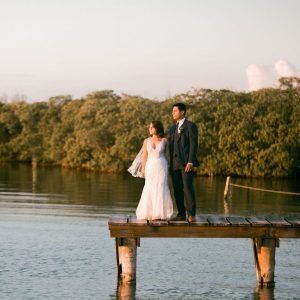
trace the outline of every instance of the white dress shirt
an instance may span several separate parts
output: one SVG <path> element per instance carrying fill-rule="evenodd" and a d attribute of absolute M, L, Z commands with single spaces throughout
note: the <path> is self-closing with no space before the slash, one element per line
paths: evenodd
<path fill-rule="evenodd" d="M 177 122 L 178 126 L 178 130 L 177 128 L 179 134 L 180 132 L 179 128 L 183 125 L 183 124 L 185 120 L 185 118 L 182 119 Z"/>

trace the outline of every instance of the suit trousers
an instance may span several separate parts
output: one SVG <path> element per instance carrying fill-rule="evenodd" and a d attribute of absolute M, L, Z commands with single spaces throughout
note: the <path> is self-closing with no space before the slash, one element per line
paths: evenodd
<path fill-rule="evenodd" d="M 171 173 L 172 181 L 173 183 L 174 195 L 176 202 L 179 215 L 185 218 L 187 213 L 189 215 L 195 216 L 196 211 L 195 194 L 193 186 L 193 171 L 186 173 L 184 167 L 180 169 L 172 170 Z"/>

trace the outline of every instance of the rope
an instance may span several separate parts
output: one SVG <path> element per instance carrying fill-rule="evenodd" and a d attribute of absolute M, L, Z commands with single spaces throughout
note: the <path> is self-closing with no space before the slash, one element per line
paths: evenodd
<path fill-rule="evenodd" d="M 240 187 L 241 188 L 250 189 L 254 190 L 267 192 L 276 193 L 291 195 L 295 195 L 300 196 L 300 193 L 287 192 L 283 191 L 272 190 L 257 188 L 251 187 L 235 184 L 230 183 L 230 186 Z"/>

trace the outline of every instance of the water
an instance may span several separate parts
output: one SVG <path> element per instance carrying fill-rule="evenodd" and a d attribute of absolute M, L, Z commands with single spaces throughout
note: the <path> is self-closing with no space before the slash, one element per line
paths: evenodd
<path fill-rule="evenodd" d="M 105 175 L 54 168 L 39 168 L 33 171 L 29 165 L 0 165 L 0 299 L 188 299 L 300 299 L 300 240 L 284 239 L 280 240 L 280 248 L 276 249 L 275 288 L 257 290 L 251 239 L 142 239 L 138 254 L 137 285 L 118 285 L 116 269 L 114 240 L 110 238 L 107 223 L 110 214 L 133 214 L 143 186 L 143 181 L 126 175 Z M 198 213 L 213 214 L 248 215 L 300 215 L 300 197 L 256 192 L 232 187 L 233 198 L 225 206 L 223 199 L 225 179 L 195 178 Z M 300 186 L 296 180 L 256 180 L 232 179 L 233 183 L 270 189 L 300 192 Z"/>

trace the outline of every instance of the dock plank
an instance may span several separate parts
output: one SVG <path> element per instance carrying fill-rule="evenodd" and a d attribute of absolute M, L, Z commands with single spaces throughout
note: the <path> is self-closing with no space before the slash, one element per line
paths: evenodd
<path fill-rule="evenodd" d="M 208 223 L 209 221 L 210 225 L 217 226 L 229 226 L 231 225 L 224 216 L 209 216 L 208 219 Z"/>
<path fill-rule="evenodd" d="M 300 217 L 288 217 L 284 219 L 286 220 L 286 221 L 290 223 L 293 227 L 300 227 Z"/>
<path fill-rule="evenodd" d="M 148 225 L 155 226 L 168 226 L 168 221 L 166 220 L 152 220 L 148 222 Z"/>
<path fill-rule="evenodd" d="M 128 223 L 131 224 L 139 226 L 146 226 L 148 223 L 148 221 L 143 219 L 141 220 L 142 219 L 137 219 L 137 217 L 135 216 L 130 216 L 128 219 Z"/>
<path fill-rule="evenodd" d="M 282 217 L 274 216 L 269 216 L 271 217 L 266 217 L 266 220 L 271 223 L 272 226 L 277 227 L 289 227 L 293 226 Z"/>
<path fill-rule="evenodd" d="M 247 220 L 245 217 L 233 216 L 229 216 L 231 217 L 227 217 L 227 219 L 233 227 L 234 226 L 251 226 L 251 225 Z"/>
<path fill-rule="evenodd" d="M 247 217 L 246 219 L 249 221 L 252 226 L 258 226 L 267 227 L 272 225 L 263 217 Z"/>
<path fill-rule="evenodd" d="M 187 220 L 177 221 L 171 220 L 167 223 L 169 223 L 169 225 L 180 226 L 187 226 L 188 224 Z"/>
<path fill-rule="evenodd" d="M 122 215 L 113 215 L 115 216 L 111 216 L 109 219 L 108 223 L 111 224 L 126 224 L 128 221 L 128 216 Z"/>
<path fill-rule="evenodd" d="M 192 218 L 194 219 L 193 220 L 190 224 L 190 225 L 201 226 L 209 226 L 209 224 L 208 220 L 206 216 L 196 216 Z"/>

